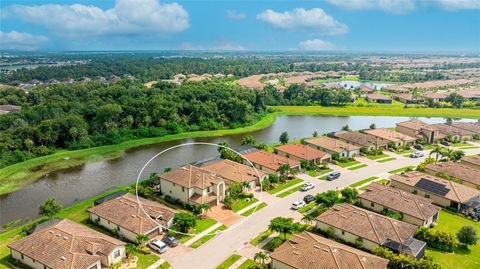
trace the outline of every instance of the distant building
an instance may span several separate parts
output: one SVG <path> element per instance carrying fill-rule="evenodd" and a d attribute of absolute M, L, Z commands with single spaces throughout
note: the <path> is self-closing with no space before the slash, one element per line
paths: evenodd
<path fill-rule="evenodd" d="M 413 137 L 420 137 L 425 139 L 429 143 L 434 143 L 446 137 L 443 133 L 441 133 L 439 129 L 431 125 L 419 120 L 410 120 L 404 122 L 396 123 L 396 131 L 407 135 Z"/>
<path fill-rule="evenodd" d="M 341 131 L 333 134 L 333 136 L 340 140 L 344 141 L 351 144 L 356 145 L 362 148 L 362 147 L 368 149 L 366 150 L 381 149 L 386 149 L 387 147 L 388 142 L 378 138 L 363 133 L 351 131 Z"/>
<path fill-rule="evenodd" d="M 19 112 L 21 111 L 21 107 L 20 106 L 10 105 L 0 105 L 0 115 L 3 114 L 5 114 L 13 112 Z"/>
<path fill-rule="evenodd" d="M 369 102 L 382 103 L 386 104 L 390 104 L 392 103 L 392 99 L 389 97 L 385 95 L 376 93 L 366 94 L 366 100 Z"/>
<path fill-rule="evenodd" d="M 331 155 L 323 151 L 312 148 L 306 145 L 293 143 L 291 144 L 287 144 L 275 147 L 275 149 L 279 155 L 299 161 L 305 160 L 306 161 L 313 162 L 319 164 L 325 162 L 331 161 Z"/>
<path fill-rule="evenodd" d="M 324 151 L 331 155 L 336 153 L 341 158 L 352 158 L 357 155 L 359 155 L 359 147 L 355 145 L 340 140 L 325 136 L 322 136 L 314 138 L 306 139 L 305 142 L 307 145 L 313 148 Z"/>
<path fill-rule="evenodd" d="M 375 138 L 377 138 L 388 143 L 393 143 L 397 146 L 395 147 L 410 146 L 414 144 L 415 144 L 416 138 L 385 128 L 378 128 L 374 129 L 369 129 L 362 131 L 365 133 Z"/>
<path fill-rule="evenodd" d="M 414 100 L 413 95 L 410 93 L 401 93 L 399 94 L 394 94 L 393 97 L 396 100 L 400 102 L 408 104 L 412 104 L 418 101 L 416 100 Z"/>
<path fill-rule="evenodd" d="M 479 122 L 475 123 L 465 122 L 455 122 L 457 123 L 452 123 L 451 125 L 456 127 L 462 129 L 473 132 L 476 134 L 480 134 L 480 124 Z"/>
<path fill-rule="evenodd" d="M 425 99 L 431 99 L 435 102 L 440 102 L 445 101 L 445 100 L 448 96 L 448 94 L 447 93 L 437 92 L 429 92 L 422 94 L 422 96 Z"/>
<path fill-rule="evenodd" d="M 438 129 L 440 132 L 449 137 L 453 139 L 461 141 L 468 140 L 472 140 L 475 133 L 471 131 L 466 130 L 453 126 L 455 125 L 443 124 L 432 124 L 431 126 Z"/>

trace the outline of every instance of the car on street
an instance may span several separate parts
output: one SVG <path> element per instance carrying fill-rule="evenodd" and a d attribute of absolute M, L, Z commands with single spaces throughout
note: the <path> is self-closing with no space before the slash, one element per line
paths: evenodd
<path fill-rule="evenodd" d="M 415 151 L 417 152 L 412 152 L 410 155 L 411 158 L 416 158 L 423 157 L 424 155 L 424 153 L 419 151 Z"/>
<path fill-rule="evenodd" d="M 330 173 L 327 177 L 327 180 L 330 181 L 334 180 L 339 178 L 341 174 L 339 173 L 341 172 L 334 172 Z"/>
<path fill-rule="evenodd" d="M 294 210 L 297 210 L 305 206 L 307 204 L 303 201 L 296 201 L 292 203 L 292 207 L 290 207 Z"/>
<path fill-rule="evenodd" d="M 155 251 L 159 253 L 165 253 L 167 250 L 167 244 L 157 239 L 154 239 L 149 242 L 150 249 L 151 248 Z"/>
<path fill-rule="evenodd" d="M 312 183 L 308 182 L 309 183 L 305 183 L 302 187 L 301 190 L 304 191 L 306 191 L 314 188 L 316 186 Z"/>
<path fill-rule="evenodd" d="M 419 144 L 415 144 L 413 147 L 418 150 L 424 150 L 424 146 Z"/>
<path fill-rule="evenodd" d="M 303 201 L 307 204 L 312 203 L 310 202 L 314 201 L 314 196 L 309 194 L 310 195 L 306 195 L 303 199 Z"/>
<path fill-rule="evenodd" d="M 170 247 L 174 247 L 178 246 L 178 241 L 175 237 L 171 236 L 166 236 L 168 237 L 165 237 L 163 241 Z"/>

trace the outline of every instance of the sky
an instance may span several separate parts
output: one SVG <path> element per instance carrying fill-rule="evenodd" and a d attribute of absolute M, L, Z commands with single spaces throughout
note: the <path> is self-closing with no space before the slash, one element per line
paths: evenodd
<path fill-rule="evenodd" d="M 246 0 L 190 0 L 186 1 L 146 0 L 103 0 L 91 1 L 69 0 L 32 0 L 26 1 L 0 0 L 0 50 L 50 51 L 127 50 L 215 50 L 238 51 L 381 51 L 480 51 L 480 0 L 288 0 L 264 0 L 260 1 Z"/>

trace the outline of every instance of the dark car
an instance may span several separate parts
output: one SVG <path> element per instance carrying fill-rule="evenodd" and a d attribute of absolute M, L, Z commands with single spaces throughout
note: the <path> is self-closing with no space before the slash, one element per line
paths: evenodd
<path fill-rule="evenodd" d="M 170 247 L 176 247 L 178 245 L 178 241 L 175 237 L 171 236 L 166 237 L 163 241 Z"/>
<path fill-rule="evenodd" d="M 330 173 L 327 177 L 327 180 L 331 181 L 340 177 L 341 173 L 340 175 L 340 172 L 334 172 Z"/>
<path fill-rule="evenodd" d="M 418 150 L 424 150 L 424 146 L 419 144 L 415 144 L 417 145 L 414 145 L 414 148 Z"/>
<path fill-rule="evenodd" d="M 447 141 L 441 141 L 441 144 L 445 146 L 450 146 L 450 143 Z"/>
<path fill-rule="evenodd" d="M 312 195 L 306 195 L 303 199 L 306 204 L 308 204 L 312 202 L 313 200 L 314 202 L 314 196 Z"/>

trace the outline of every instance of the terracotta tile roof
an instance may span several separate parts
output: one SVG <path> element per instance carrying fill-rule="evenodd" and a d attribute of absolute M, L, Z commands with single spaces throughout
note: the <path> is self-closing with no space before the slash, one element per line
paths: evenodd
<path fill-rule="evenodd" d="M 405 214 L 422 220 L 426 220 L 437 213 L 441 209 L 433 204 L 431 200 L 399 189 L 372 182 L 367 188 L 365 192 L 359 195 L 360 198 L 367 200 Z"/>
<path fill-rule="evenodd" d="M 431 92 L 427 92 L 421 95 L 425 98 L 438 99 L 444 99 L 449 96 L 448 95 L 447 93 L 439 93 Z"/>
<path fill-rule="evenodd" d="M 429 164 L 424 167 L 437 173 L 438 172 L 446 174 L 451 177 L 455 178 L 480 186 L 480 169 L 476 169 L 459 163 L 443 163 L 439 164 Z"/>
<path fill-rule="evenodd" d="M 449 200 L 454 201 L 459 203 L 463 203 L 475 197 L 480 196 L 480 191 L 475 189 L 455 182 L 419 172 L 414 171 L 412 172 L 405 173 L 402 175 L 394 175 L 390 176 L 391 181 L 395 181 L 420 189 L 422 189 L 415 185 L 422 179 L 426 180 L 443 185 L 448 191 L 447 193 L 443 195 L 432 193 L 432 195 L 442 196 Z M 430 193 L 430 190 L 425 190 Z"/>
<path fill-rule="evenodd" d="M 325 136 L 321 136 L 321 137 L 306 139 L 305 142 L 337 153 L 341 153 L 344 150 L 352 151 L 359 150 L 359 147 L 340 140 Z"/>
<path fill-rule="evenodd" d="M 252 167 L 245 165 L 229 160 L 221 160 L 215 163 L 202 167 L 203 169 L 215 174 L 227 180 L 239 183 L 246 182 L 250 182 L 254 180 L 258 180 L 258 176 L 256 170 Z M 261 178 L 267 174 L 261 171 L 257 171 L 259 172 Z"/>
<path fill-rule="evenodd" d="M 460 122 L 456 122 L 458 123 L 452 123 L 452 125 L 458 128 L 466 130 L 480 134 L 480 123 Z"/>
<path fill-rule="evenodd" d="M 345 245 L 305 231 L 299 234 L 294 235 L 275 250 L 270 256 L 273 259 L 297 269 L 377 269 L 385 269 L 389 262 L 388 260 Z"/>
<path fill-rule="evenodd" d="M 202 168 L 191 165 L 187 165 L 182 167 L 181 167 L 159 175 L 159 178 L 180 185 L 184 187 L 191 188 L 195 187 L 201 189 L 205 189 L 209 187 L 213 186 L 225 180 L 221 177 L 213 173 Z"/>
<path fill-rule="evenodd" d="M 281 164 L 287 164 L 291 167 L 298 167 L 300 164 L 300 162 L 292 159 L 281 156 L 276 154 L 261 150 L 245 154 L 243 156 L 253 163 L 270 169 L 276 171 L 277 171 Z"/>
<path fill-rule="evenodd" d="M 451 125 L 445 124 L 432 124 L 433 127 L 436 128 L 442 133 L 446 135 L 450 135 L 452 136 L 456 135 L 465 136 L 471 136 L 475 134 L 474 132 L 468 131 Z"/>
<path fill-rule="evenodd" d="M 381 245 L 388 239 L 401 243 L 412 237 L 418 227 L 414 225 L 387 217 L 380 214 L 347 204 L 338 204 L 320 215 L 316 218 L 317 222 L 321 222 L 337 228 L 365 239 Z"/>
<path fill-rule="evenodd" d="M 345 140 L 350 143 L 356 144 L 361 146 L 364 147 L 376 146 L 377 147 L 385 146 L 389 143 L 388 142 L 373 138 L 364 133 L 349 131 L 343 131 L 335 133 L 335 137 Z"/>
<path fill-rule="evenodd" d="M 173 218 L 176 212 L 172 209 L 166 207 L 156 202 L 139 197 L 142 206 L 145 211 L 145 213 L 138 204 L 137 196 L 128 193 L 124 195 L 108 201 L 88 209 L 88 211 L 125 229 L 137 234 L 143 234 L 148 232 L 159 226 L 152 218 L 157 219 L 157 222 L 164 226 Z"/>
<path fill-rule="evenodd" d="M 419 131 L 420 131 L 423 129 L 431 131 L 438 131 L 438 128 L 419 120 L 410 120 L 408 121 L 407 121 L 396 123 L 396 125 Z"/>
<path fill-rule="evenodd" d="M 409 93 L 401 93 L 393 95 L 393 97 L 399 100 L 413 101 L 413 94 Z"/>
<path fill-rule="evenodd" d="M 467 163 L 478 166 L 480 170 L 480 155 L 476 156 L 470 157 L 465 157 L 461 159 L 461 161 Z"/>
<path fill-rule="evenodd" d="M 330 156 L 325 152 L 320 150 L 314 149 L 306 145 L 291 143 L 293 144 L 287 144 L 275 147 L 276 150 L 284 152 L 292 156 L 294 156 L 303 160 L 313 160 L 318 159 L 327 158 Z"/>
<path fill-rule="evenodd" d="M 366 97 L 367 99 L 372 100 L 391 100 L 391 98 L 385 95 L 376 93 L 370 93 L 372 94 L 367 94 Z"/>
<path fill-rule="evenodd" d="M 415 142 L 416 138 L 391 130 L 386 128 L 377 128 L 379 129 L 374 129 L 364 130 L 363 132 L 383 139 L 394 142 L 400 142 L 398 141 L 407 142 Z"/>
<path fill-rule="evenodd" d="M 44 228 L 28 236 L 8 245 L 8 247 L 25 255 L 53 269 L 76 269 L 87 268 L 97 262 L 107 258 L 115 248 L 126 245 L 126 243 L 66 219 L 52 225 Z"/>
<path fill-rule="evenodd" d="M 16 112 L 21 111 L 21 107 L 20 106 L 10 105 L 0 105 L 0 110 L 12 112 Z"/>

